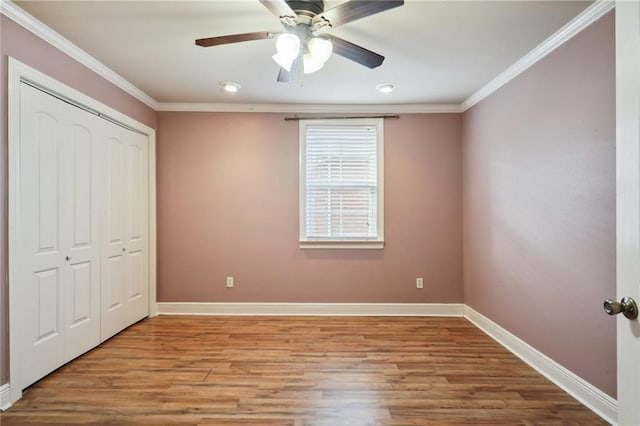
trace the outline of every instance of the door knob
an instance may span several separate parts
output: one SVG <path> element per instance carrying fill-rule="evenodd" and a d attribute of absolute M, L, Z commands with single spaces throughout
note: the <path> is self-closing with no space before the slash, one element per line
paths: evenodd
<path fill-rule="evenodd" d="M 608 315 L 616 315 L 622 313 L 627 318 L 631 320 L 638 318 L 638 307 L 635 301 L 630 297 L 623 297 L 620 302 L 612 299 L 606 299 L 604 302 L 603 307 L 605 311 Z"/>

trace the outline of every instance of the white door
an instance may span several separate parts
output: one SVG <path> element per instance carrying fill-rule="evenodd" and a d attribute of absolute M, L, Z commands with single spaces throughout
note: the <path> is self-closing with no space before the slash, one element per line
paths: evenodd
<path fill-rule="evenodd" d="M 17 230 L 19 243 L 17 250 L 17 284 L 12 286 L 20 305 L 11 307 L 18 310 L 22 331 L 19 337 L 20 369 L 20 382 L 15 384 L 21 389 L 83 352 L 98 344 L 100 328 L 99 307 L 99 225 L 96 219 L 95 198 L 91 168 L 96 159 L 92 143 L 94 136 L 91 130 L 96 117 L 68 105 L 63 102 L 25 84 L 21 84 L 20 139 L 19 187 L 19 218 Z"/>
<path fill-rule="evenodd" d="M 616 1 L 616 67 L 617 103 L 616 107 L 617 133 L 617 287 L 618 299 L 629 297 L 640 303 L 640 3 L 636 1 Z M 638 319 L 630 320 L 619 314 L 617 319 L 618 387 L 618 424 L 640 426 L 640 323 Z"/>
<path fill-rule="evenodd" d="M 126 170 L 125 174 L 127 190 L 125 229 L 124 240 L 126 281 L 125 296 L 127 300 L 127 326 L 148 316 L 148 186 L 147 182 L 148 170 L 148 136 L 128 131 L 127 135 L 126 154 Z"/>
<path fill-rule="evenodd" d="M 126 327 L 148 315 L 148 225 L 147 216 L 148 196 L 147 173 L 148 168 L 147 137 L 112 124 L 105 122 L 104 143 L 104 157 L 107 164 L 103 178 L 105 198 L 104 205 L 102 271 L 103 276 L 102 293 L 102 324 L 101 339 L 105 340 Z"/>
<path fill-rule="evenodd" d="M 63 228 L 62 239 L 66 254 L 63 268 L 65 328 L 65 361 L 71 360 L 100 343 L 100 252 L 99 195 L 95 173 L 98 168 L 98 160 L 95 129 L 98 118 L 76 108 L 63 104 L 73 118 L 72 124 L 64 128 L 62 174 L 63 186 Z"/>

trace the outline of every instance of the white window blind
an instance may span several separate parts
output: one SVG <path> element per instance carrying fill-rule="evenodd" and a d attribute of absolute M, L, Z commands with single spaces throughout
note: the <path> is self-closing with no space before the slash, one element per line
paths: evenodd
<path fill-rule="evenodd" d="M 301 208 L 302 218 L 301 240 L 311 242 L 374 242 L 382 240 L 381 196 L 382 156 L 380 128 L 382 120 L 376 119 L 363 120 L 308 121 L 301 126 L 302 161 L 304 168 L 301 174 L 301 194 L 304 204 Z"/>

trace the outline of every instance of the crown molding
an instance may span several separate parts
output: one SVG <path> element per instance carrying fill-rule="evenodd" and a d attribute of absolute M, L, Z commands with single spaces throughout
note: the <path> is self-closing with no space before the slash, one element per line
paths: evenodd
<path fill-rule="evenodd" d="M 615 0 L 596 0 L 592 5 L 587 8 L 568 23 L 519 60 L 496 77 L 460 104 L 460 109 L 463 113 L 482 100 L 519 75 L 584 29 L 596 21 L 614 8 Z"/>
<path fill-rule="evenodd" d="M 88 68 L 130 95 L 142 102 L 154 110 L 158 110 L 158 102 L 129 82 L 86 52 L 22 9 L 9 0 L 0 0 L 0 13 L 7 17 L 42 39 Z"/>
<path fill-rule="evenodd" d="M 279 113 L 360 113 L 433 113 L 458 113 L 462 112 L 459 104 L 373 104 L 369 105 L 351 104 L 259 104 L 202 103 L 159 103 L 157 110 L 175 112 L 256 112 Z"/>

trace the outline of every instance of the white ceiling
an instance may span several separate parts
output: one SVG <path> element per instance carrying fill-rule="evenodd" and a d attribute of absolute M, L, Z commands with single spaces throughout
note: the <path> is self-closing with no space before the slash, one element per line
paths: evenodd
<path fill-rule="evenodd" d="M 386 59 L 381 67 L 372 70 L 334 54 L 321 71 L 304 77 L 303 81 L 285 84 L 276 82 L 278 67 L 271 58 L 275 51 L 275 41 L 271 39 L 204 48 L 193 45 L 196 38 L 259 31 L 280 31 L 279 20 L 256 0 L 208 1 L 15 1 L 17 5 L 78 46 L 159 102 L 192 103 L 401 104 L 459 104 L 551 35 L 593 2 L 589 1 L 442 1 L 407 0 L 403 6 L 332 29 L 331 33 L 384 55 Z M 231 95 L 220 90 L 220 81 L 233 80 L 243 85 L 239 93 Z M 379 94 L 374 87 L 383 82 L 396 83 L 396 90 L 390 94 Z M 342 2 L 327 0 L 325 9 Z"/>

